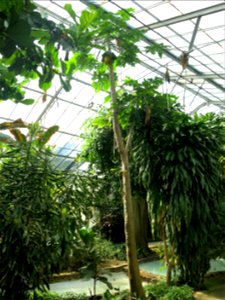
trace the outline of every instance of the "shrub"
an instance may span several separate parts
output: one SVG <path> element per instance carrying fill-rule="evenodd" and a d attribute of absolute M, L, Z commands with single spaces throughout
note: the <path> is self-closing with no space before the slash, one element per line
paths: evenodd
<path fill-rule="evenodd" d="M 168 293 L 161 299 L 164 300 L 190 300 L 194 299 L 193 293 L 193 289 L 190 287 L 186 285 L 182 285 L 184 286 L 171 286 L 168 291 Z"/>
<path fill-rule="evenodd" d="M 125 244 L 115 244 L 110 241 L 103 239 L 96 235 L 93 242 L 93 246 L 95 250 L 95 254 L 99 257 L 99 262 L 116 259 L 119 260 L 126 260 Z M 81 249 L 77 249 L 73 252 L 73 256 L 72 256 L 64 262 L 63 266 L 63 270 L 66 271 L 72 271 L 77 270 L 81 267 L 83 266 L 90 261 L 90 255 L 89 251 L 86 247 L 82 246 Z"/>
<path fill-rule="evenodd" d="M 153 284 L 149 285 L 145 287 L 145 288 L 147 299 L 152 300 L 156 300 L 162 299 L 163 296 L 168 293 L 169 288 L 165 282 L 159 282 L 161 283 Z"/>
<path fill-rule="evenodd" d="M 145 288 L 147 299 L 152 300 L 194 300 L 193 292 L 192 288 L 186 285 L 180 286 L 169 286 L 164 282 L 160 282 L 160 283 L 149 285 L 145 287 Z"/>
<path fill-rule="evenodd" d="M 35 294 L 33 293 L 30 294 L 29 300 L 87 300 L 87 296 L 83 294 L 77 294 L 69 292 L 67 293 L 60 294 L 49 292 L 45 292 L 37 291 Z"/>
<path fill-rule="evenodd" d="M 0 157 L 0 171 L 1 175 L 0 196 L 0 296 L 5 300 L 26 299 L 28 291 L 48 287 L 48 280 L 51 275 L 60 271 L 60 265 L 62 260 L 69 255 L 78 239 L 78 230 L 83 223 L 81 217 L 82 204 L 87 194 L 86 189 L 83 193 L 83 186 L 80 182 L 79 176 L 74 176 L 57 171 L 52 167 L 51 160 L 50 149 L 43 146 L 38 146 L 38 139 L 27 142 L 15 143 L 4 151 Z"/>

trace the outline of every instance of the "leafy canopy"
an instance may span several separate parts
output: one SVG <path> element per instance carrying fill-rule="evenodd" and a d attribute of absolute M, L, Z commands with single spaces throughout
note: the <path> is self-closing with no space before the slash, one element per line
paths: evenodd
<path fill-rule="evenodd" d="M 60 53 L 62 54 L 68 51 L 76 48 L 73 41 L 66 32 L 64 25 L 58 25 L 42 16 L 37 10 L 35 5 L 29 0 L 13 0 L 8 3 L 7 1 L 1 1 L 0 8 L 0 87 L 0 100 L 8 100 L 8 99 L 26 104 L 31 104 L 35 101 L 32 99 L 25 99 L 25 94 L 23 87 L 30 79 L 38 79 L 40 88 L 45 91 L 49 89 L 55 74 L 59 74 L 61 82 L 66 90 L 70 87 L 68 81 L 62 69 L 62 65 L 67 56 L 61 57 Z"/>

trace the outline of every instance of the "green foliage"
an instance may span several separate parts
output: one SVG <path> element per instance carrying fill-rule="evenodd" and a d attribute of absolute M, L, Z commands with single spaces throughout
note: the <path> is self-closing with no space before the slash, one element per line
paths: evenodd
<path fill-rule="evenodd" d="M 193 295 L 193 289 L 186 285 L 182 286 L 174 286 L 170 287 L 168 293 L 161 299 L 164 300 L 193 300 L 195 299 Z"/>
<path fill-rule="evenodd" d="M 216 242 L 215 235 L 216 225 L 219 218 L 218 212 L 223 195 L 224 190 L 222 166 L 220 160 L 224 150 L 224 121 L 222 117 L 211 114 L 202 117 L 198 116 L 192 118 L 184 113 L 171 109 L 152 112 L 150 124 L 138 127 L 134 137 L 135 146 L 133 154 L 135 161 L 139 161 L 139 176 L 144 185 L 151 193 L 154 213 L 158 214 L 162 206 L 166 214 L 166 221 L 170 241 L 175 247 L 175 253 L 182 280 L 194 286 L 201 286 L 204 276 L 209 267 L 210 251 Z"/>
<path fill-rule="evenodd" d="M 72 19 L 76 22 L 77 22 L 77 17 L 75 12 L 73 11 L 72 6 L 71 4 L 66 4 L 65 3 L 64 8 L 69 14 Z"/>
<path fill-rule="evenodd" d="M 124 237 L 119 233 L 123 232 L 123 225 L 120 229 L 116 226 L 123 218 L 122 213 L 122 209 L 120 181 L 119 164 L 118 154 L 115 148 L 115 142 L 113 138 L 113 133 L 110 113 L 105 110 L 101 110 L 98 115 L 93 120 L 89 120 L 86 124 L 84 136 L 85 142 L 80 158 L 81 160 L 90 162 L 90 169 L 101 177 L 102 191 L 103 198 L 95 204 L 100 212 L 100 220 L 101 232 L 103 236 L 117 242 L 122 242 Z M 151 110 L 155 110 L 161 105 L 166 111 L 175 101 L 175 97 L 170 95 L 158 93 L 157 89 L 162 82 L 159 78 L 144 80 L 141 84 L 127 77 L 123 86 L 129 88 L 130 92 L 120 90 L 118 93 L 118 101 L 117 106 L 120 123 L 123 129 L 122 132 L 124 139 L 126 139 L 130 128 L 135 123 L 143 122 L 141 111 L 144 116 Z M 131 159 L 131 170 L 133 193 L 137 193 L 144 198 L 146 197 L 146 192 L 137 175 L 138 173 Z M 118 228 L 117 231 L 113 228 Z M 134 147 L 136 145 L 132 143 Z M 113 237 L 111 235 L 112 231 Z"/>
<path fill-rule="evenodd" d="M 109 88 L 109 82 L 107 68 L 98 60 L 98 56 L 93 55 L 93 50 L 100 51 L 101 54 L 109 52 L 112 53 L 111 48 L 115 49 L 120 54 L 113 57 L 114 67 L 118 66 L 123 67 L 128 64 L 133 65 L 139 61 L 138 54 L 140 51 L 137 44 L 143 37 L 144 31 L 135 29 L 129 29 L 126 23 L 130 18 L 132 10 L 123 11 L 119 11 L 115 14 L 103 10 L 103 9 L 92 4 L 85 10 L 81 12 L 80 19 L 70 4 L 65 4 L 64 8 L 73 20 L 74 24 L 66 28 L 63 24 L 58 25 L 42 16 L 31 1 L 21 0 L 12 0 L 9 5 L 5 5 L 5 1 L 0 5 L 1 17 L 0 28 L 1 33 L 0 52 L 1 56 L 0 63 L 1 76 L 0 77 L 0 100 L 8 100 L 8 99 L 28 105 L 33 103 L 33 99 L 25 99 L 25 94 L 23 87 L 29 80 L 38 78 L 40 88 L 44 91 L 48 90 L 55 75 L 59 75 L 60 81 L 64 89 L 68 92 L 71 88 L 70 80 L 75 71 L 94 70 L 93 85 L 96 91 L 102 90 L 107 91 Z M 161 56 L 164 48 L 161 44 L 146 48 L 146 51 L 157 53 Z M 65 56 L 63 58 L 59 55 L 60 49 Z"/>
<path fill-rule="evenodd" d="M 145 288 L 147 299 L 152 300 L 194 300 L 193 291 L 190 287 L 186 285 L 180 286 L 170 286 L 169 288 L 165 282 L 159 282 L 161 283 L 152 284 L 145 287 Z"/>
<path fill-rule="evenodd" d="M 161 79 L 145 80 L 141 83 L 127 77 L 124 85 L 131 88 L 129 92 L 119 90 L 117 107 L 123 136 L 125 140 L 133 123 L 132 143 L 130 155 L 132 182 L 134 191 L 144 187 L 150 195 L 152 209 L 156 220 L 161 212 L 164 211 L 169 240 L 169 244 L 175 246 L 175 257 L 183 281 L 195 286 L 201 286 L 205 274 L 209 267 L 209 260 L 212 255 L 212 251 L 218 244 L 217 232 L 220 237 L 224 229 L 221 220 L 221 202 L 224 198 L 223 163 L 221 159 L 224 155 L 224 121 L 223 117 L 212 114 L 191 117 L 182 111 L 176 103 L 176 96 L 160 93 L 156 90 L 161 83 Z M 90 122 L 87 142 L 83 157 L 95 165 L 95 170 L 100 170 L 100 174 L 110 170 L 112 174 L 118 172 L 118 159 L 114 151 L 114 146 L 112 136 L 112 129 L 109 115 L 100 114 L 95 120 Z M 111 176 L 110 183 L 115 182 Z"/>
<path fill-rule="evenodd" d="M 126 260 L 125 245 L 124 243 L 120 244 L 115 244 L 108 240 L 100 238 L 101 237 L 96 237 L 95 240 L 95 250 L 99 257 L 100 257 L 101 261 L 114 260 L 112 259 L 122 260 Z"/>
<path fill-rule="evenodd" d="M 87 161 L 90 163 L 89 170 L 92 174 L 94 172 L 100 178 L 99 183 L 99 196 L 93 204 L 95 208 L 99 211 L 99 217 L 98 222 L 95 227 L 95 230 L 97 230 L 101 233 L 103 237 L 115 242 L 116 243 L 124 241 L 123 213 L 120 188 L 120 179 L 118 155 L 114 148 L 113 132 L 109 120 L 108 122 L 109 116 L 103 112 L 98 115 L 95 119 L 89 120 L 86 124 L 86 129 L 84 134 L 85 142 L 79 159 L 82 161 Z"/>
<path fill-rule="evenodd" d="M 156 284 L 152 284 L 145 287 L 145 292 L 148 300 L 194 300 L 193 291 L 190 287 L 186 285 L 180 286 L 174 286 L 168 287 L 165 282 L 161 282 Z M 59 294 L 47 292 L 40 292 L 38 291 L 35 296 L 35 299 L 31 293 L 29 300 L 85 300 L 89 298 L 85 295 L 79 295 L 71 293 Z M 111 293 L 108 289 L 102 296 L 102 300 L 124 300 L 128 299 L 129 295 L 128 291 L 124 291 L 117 293 Z M 132 298 L 135 299 L 137 298 Z"/>
<path fill-rule="evenodd" d="M 84 213 L 82 203 L 89 193 L 85 183 L 80 176 L 62 173 L 53 169 L 50 161 L 51 157 L 49 148 L 46 149 L 43 144 L 38 143 L 38 139 L 34 138 L 38 125 L 34 125 L 30 130 L 31 140 L 11 144 L 1 152 L 0 165 L 1 178 L 0 197 L 0 291 L 2 299 L 26 299 L 28 290 L 33 290 L 37 288 L 44 289 L 48 286 L 48 280 L 50 275 L 60 271 L 60 263 L 64 258 L 69 256 L 76 245 L 75 241 L 79 239 L 79 234 L 78 230 L 83 222 L 80 214 Z M 46 137 L 52 134 L 54 130 L 51 129 L 42 134 L 43 142 L 46 142 Z"/>
<path fill-rule="evenodd" d="M 0 61 L 0 83 L 1 87 L 0 92 L 0 100 L 6 100 L 10 99 L 16 102 L 20 102 L 24 104 L 29 105 L 33 103 L 33 99 L 25 99 L 23 87 L 29 80 L 39 78 L 39 87 L 45 91 L 50 88 L 52 80 L 56 74 L 62 73 L 61 76 L 65 77 L 62 67 L 64 60 L 59 57 L 58 51 L 61 46 L 65 51 L 69 48 L 70 50 L 75 49 L 75 44 L 67 33 L 63 25 L 57 25 L 52 21 L 46 19 L 37 11 L 35 5 L 28 0 L 13 0 L 5 6 L 6 1 L 1 1 L 0 12 L 1 10 L 0 35 L 0 52 L 1 56 Z M 65 81 L 71 79 L 70 74 Z"/>
<path fill-rule="evenodd" d="M 68 292 L 68 293 L 59 294 L 51 292 L 45 292 L 37 291 L 33 293 L 30 293 L 29 298 L 29 300 L 87 300 L 88 298 L 86 295 L 71 293 Z"/>
<path fill-rule="evenodd" d="M 105 249 L 99 246 L 98 242 L 96 243 L 97 238 L 94 232 L 89 228 L 82 228 L 80 231 L 80 235 L 82 243 L 81 248 L 82 252 L 86 252 L 88 258 L 86 264 L 81 268 L 80 269 L 80 275 L 88 279 L 93 278 L 94 281 L 93 286 L 93 294 L 95 297 L 96 293 L 96 285 L 97 281 L 100 281 L 105 284 L 108 288 L 109 289 L 113 289 L 112 285 L 108 280 L 108 279 L 105 275 L 106 272 L 103 272 L 103 271 L 99 269 L 99 264 L 103 259 L 103 254 Z"/>
<path fill-rule="evenodd" d="M 148 285 L 145 288 L 146 296 L 147 296 L 149 300 L 158 300 L 163 299 L 161 298 L 165 296 L 164 295 L 168 293 L 169 288 L 165 282 L 159 282 L 159 283 Z"/>
<path fill-rule="evenodd" d="M 160 44 L 155 44 L 145 47 L 145 49 L 147 53 L 150 52 L 152 54 L 158 54 L 161 59 L 164 51 L 167 47 L 163 44 L 162 43 Z"/>
<path fill-rule="evenodd" d="M 93 4 L 89 4 L 88 9 L 82 11 L 80 19 L 77 19 L 76 14 L 71 5 L 66 4 L 65 9 L 73 19 L 74 24 L 68 29 L 66 31 L 77 47 L 77 52 L 66 63 L 67 69 L 73 72 L 76 70 L 94 70 L 94 74 L 92 79 L 94 88 L 97 92 L 101 90 L 107 91 L 109 88 L 109 83 L 108 70 L 107 66 L 109 62 L 114 63 L 114 68 L 119 67 L 123 67 L 128 64 L 134 66 L 139 60 L 138 55 L 140 51 L 137 44 L 144 36 L 144 30 L 131 29 L 128 27 L 126 22 L 130 19 L 132 10 L 127 10 L 126 12 L 122 10 L 114 14 L 109 12 L 107 12 L 100 7 L 97 7 Z M 154 45 L 146 49 L 147 52 L 151 50 L 151 52 L 158 53 L 161 57 L 164 47 L 161 43 L 160 45 Z M 93 50 L 97 50 L 97 56 L 92 56 Z M 102 54 L 102 62 L 98 61 L 99 54 Z M 120 53 L 116 56 L 112 51 L 112 49 Z"/>
<path fill-rule="evenodd" d="M 106 290 L 106 291 L 103 295 L 102 299 L 105 300 L 125 300 L 129 299 L 129 295 L 130 296 L 128 291 L 122 291 L 118 293 L 112 293 L 108 290 Z M 132 299 L 137 299 L 134 297 L 132 297 Z"/>

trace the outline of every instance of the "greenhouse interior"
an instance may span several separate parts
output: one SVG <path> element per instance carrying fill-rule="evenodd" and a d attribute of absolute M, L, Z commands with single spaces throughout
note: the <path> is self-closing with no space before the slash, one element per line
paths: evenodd
<path fill-rule="evenodd" d="M 118 300 L 126 299 L 157 300 L 225 300 L 225 2 L 221 0 L 129 0 L 0 0 L 0 9 L 0 187 L 0 300 L 78 300 L 93 299 Z"/>

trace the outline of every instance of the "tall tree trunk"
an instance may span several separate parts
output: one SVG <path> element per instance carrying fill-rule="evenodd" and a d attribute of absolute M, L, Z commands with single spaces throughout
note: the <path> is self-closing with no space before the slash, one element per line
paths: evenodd
<path fill-rule="evenodd" d="M 111 62 L 109 65 L 109 75 L 111 92 L 112 108 L 113 130 L 115 139 L 121 162 L 122 180 L 122 193 L 124 212 L 124 218 L 126 246 L 126 250 L 128 266 L 128 272 L 130 287 L 131 294 L 134 295 L 135 294 L 138 298 L 143 300 L 146 299 L 142 285 L 139 270 L 135 237 L 135 231 L 133 219 L 132 195 L 131 190 L 131 185 L 128 153 L 129 149 L 129 136 L 126 147 L 122 135 L 121 129 L 118 118 L 115 85 L 113 66 Z"/>
<path fill-rule="evenodd" d="M 147 201 L 145 197 L 135 196 L 133 196 L 133 210 L 135 226 L 136 246 L 140 249 L 147 252 L 149 250 L 148 245 L 148 243 L 151 238 L 151 225 L 149 219 L 148 210 L 148 206 Z"/>

